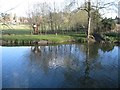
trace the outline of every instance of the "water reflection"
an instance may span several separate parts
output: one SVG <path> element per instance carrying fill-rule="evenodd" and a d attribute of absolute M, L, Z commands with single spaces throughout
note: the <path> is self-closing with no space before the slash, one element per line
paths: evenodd
<path fill-rule="evenodd" d="M 113 50 L 114 46 L 114 44 L 106 43 L 105 44 L 101 44 L 101 50 L 104 52 L 108 52 Z"/>
<path fill-rule="evenodd" d="M 76 87 L 83 88 L 87 88 L 94 87 L 92 88 L 103 87 L 118 87 L 118 47 L 113 45 L 107 48 L 102 45 L 95 43 L 97 44 L 88 44 L 84 45 L 80 44 L 69 44 L 53 46 L 44 46 L 24 47 L 15 47 L 11 48 L 7 47 L 3 47 L 3 87 L 29 87 L 36 88 L 45 87 L 45 88 L 49 87 L 58 88 L 67 87 L 72 88 Z M 10 56 L 11 54 L 11 57 L 7 58 L 8 54 Z M 15 52 L 14 51 L 14 49 L 17 49 L 17 52 Z M 9 49 L 10 50 L 12 54 L 9 53 Z M 13 82 L 16 83 L 14 86 Z M 13 53 L 17 54 L 15 56 Z"/>
<path fill-rule="evenodd" d="M 41 51 L 41 50 L 40 46 L 36 46 L 38 45 L 34 46 L 31 46 L 31 51 L 35 53 L 40 53 Z"/>

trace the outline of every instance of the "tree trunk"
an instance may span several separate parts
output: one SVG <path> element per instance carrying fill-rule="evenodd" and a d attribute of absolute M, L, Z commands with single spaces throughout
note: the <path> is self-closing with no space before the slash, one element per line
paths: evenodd
<path fill-rule="evenodd" d="M 90 34 L 90 30 L 91 26 L 90 28 L 91 22 L 91 17 L 89 17 L 88 20 L 88 33 L 87 38 L 89 39 Z"/>
<path fill-rule="evenodd" d="M 88 40 L 90 35 L 90 31 L 91 19 L 91 14 L 90 16 L 91 12 L 91 4 L 90 0 L 88 0 L 88 27 L 87 36 Z"/>

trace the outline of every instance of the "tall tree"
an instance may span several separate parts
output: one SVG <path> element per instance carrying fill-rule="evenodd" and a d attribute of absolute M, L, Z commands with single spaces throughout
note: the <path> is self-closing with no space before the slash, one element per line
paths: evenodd
<path fill-rule="evenodd" d="M 90 31 L 91 23 L 91 4 L 90 0 L 88 0 L 88 11 L 87 9 L 88 15 L 88 28 L 87 37 L 89 40 L 90 35 Z"/>

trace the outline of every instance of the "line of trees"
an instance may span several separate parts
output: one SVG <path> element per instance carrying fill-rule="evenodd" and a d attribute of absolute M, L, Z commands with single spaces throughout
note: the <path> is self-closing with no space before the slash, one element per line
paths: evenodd
<path fill-rule="evenodd" d="M 37 34 L 43 34 L 55 33 L 53 34 L 61 33 L 66 34 L 64 33 L 73 32 L 77 32 L 75 33 L 83 32 L 87 34 L 89 39 L 89 35 L 95 32 L 104 32 L 109 31 L 112 29 L 114 29 L 115 25 L 114 21 L 111 19 L 106 19 L 108 18 L 103 19 L 101 13 L 100 15 L 100 10 L 106 9 L 107 6 L 107 10 L 111 5 L 112 7 L 116 3 L 112 2 L 104 3 L 100 0 L 96 0 L 96 3 L 91 2 L 91 0 L 84 0 L 84 3 L 80 5 L 77 3 L 82 1 L 74 0 L 67 0 L 67 1 L 64 5 L 63 9 L 57 7 L 56 3 L 54 1 L 53 6 L 50 5 L 45 2 L 43 3 L 39 3 L 33 4 L 33 8 L 28 11 L 27 13 L 28 17 L 27 16 L 28 22 L 28 23 L 32 28 L 33 24 L 36 24 L 37 26 L 39 31 Z M 6 14 L 4 15 L 1 14 L 3 18 L 7 18 Z"/>
<path fill-rule="evenodd" d="M 76 13 L 75 11 L 74 13 L 74 9 L 72 12 L 69 8 L 59 11 L 60 10 L 56 9 L 56 5 L 54 1 L 54 5 L 52 9 L 46 2 L 43 3 L 38 3 L 33 5 L 34 9 L 29 12 L 28 14 L 29 20 L 28 20 L 30 25 L 34 24 L 32 23 L 37 23 L 35 24 L 39 25 L 39 31 L 40 35 L 42 33 L 46 33 L 44 34 L 49 33 L 66 33 L 72 31 L 73 31 L 77 33 L 79 32 L 77 31 L 81 31 L 80 30 L 84 32 L 86 30 L 87 26 L 87 14 L 84 10 L 83 12 L 82 10 Z M 65 9 L 67 6 L 66 4 Z"/>
<path fill-rule="evenodd" d="M 93 3 L 92 5 L 90 0 L 87 1 L 85 0 L 84 4 L 83 4 L 80 6 L 77 4 L 79 3 L 75 1 L 77 0 L 70 0 L 68 4 L 66 4 L 63 10 L 58 10 L 60 9 L 56 8 L 56 3 L 54 2 L 53 8 L 46 3 L 47 2 L 41 3 L 37 3 L 33 5 L 33 10 L 30 10 L 28 13 L 29 20 L 28 20 L 30 25 L 33 25 L 31 24 L 35 23 L 37 24 L 39 28 L 39 32 L 40 34 L 45 33 L 43 34 L 51 33 L 55 33 L 53 34 L 60 33 L 66 33 L 72 31 L 76 32 L 76 33 L 81 32 L 85 32 L 87 34 L 89 39 L 89 35 L 94 32 L 100 32 L 101 29 L 105 27 L 106 28 L 105 31 L 108 30 L 114 29 L 115 25 L 113 20 L 111 19 L 103 19 L 100 13 L 101 8 L 102 9 L 106 9 L 106 7 L 111 6 L 113 2 L 109 3 L 109 2 L 102 5 L 102 2 L 97 0 L 97 1 L 94 5 Z M 73 8 L 75 5 L 76 4 L 78 5 L 77 7 L 73 9 Z M 104 23 L 104 22 L 109 22 L 105 24 Z M 110 22 L 111 24 L 108 23 Z M 108 24 L 110 25 L 107 25 Z"/>

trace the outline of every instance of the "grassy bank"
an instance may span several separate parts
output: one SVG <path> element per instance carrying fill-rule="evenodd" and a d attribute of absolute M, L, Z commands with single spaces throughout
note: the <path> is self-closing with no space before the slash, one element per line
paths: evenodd
<path fill-rule="evenodd" d="M 2 34 L 2 38 L 0 38 L 1 40 L 9 42 L 17 42 L 21 43 L 22 42 L 26 42 L 28 43 L 32 41 L 40 41 L 42 40 L 54 43 L 58 43 L 69 42 L 74 42 L 72 41 L 83 43 L 87 41 L 85 32 L 81 32 L 79 31 L 78 30 L 77 35 L 75 31 L 73 32 L 74 31 L 70 31 L 66 33 L 62 33 L 62 31 L 59 31 L 61 32 L 57 35 L 53 34 L 48 34 L 48 33 L 44 35 L 44 32 L 43 35 L 31 35 L 31 31 L 29 27 L 30 26 L 22 25 L 13 25 L 10 27 L 13 27 L 13 29 L 9 29 L 6 27 L 5 26 L 2 30 L 1 28 Z M 105 41 L 116 42 L 120 42 L 120 34 L 116 33 L 105 33 L 107 34 L 102 34 L 102 35 L 105 40 Z"/>
<path fill-rule="evenodd" d="M 60 35 L 49 34 L 45 35 L 24 35 L 26 34 L 20 35 L 2 35 L 2 37 L 0 39 L 4 41 L 9 41 L 20 42 L 25 41 L 23 42 L 38 41 L 46 41 L 54 43 L 58 43 L 69 42 L 78 42 L 83 43 L 87 41 L 86 36 L 86 35 L 82 33 L 80 34 L 74 34 Z M 120 37 L 117 36 L 119 35 L 115 35 L 107 34 L 105 35 L 104 36 L 104 37 L 106 41 L 115 42 L 119 42 L 120 41 Z"/>
<path fill-rule="evenodd" d="M 63 36 L 59 35 L 55 36 L 57 35 L 9 35 L 11 36 L 7 35 L 3 35 L 2 38 L 2 40 L 16 40 L 21 41 L 22 40 L 26 41 L 37 40 L 46 40 L 56 42 L 65 41 L 71 39 L 71 37 L 67 36 Z"/>
<path fill-rule="evenodd" d="M 56 43 L 60 43 L 64 42 L 73 41 L 80 40 L 78 41 L 82 40 L 80 41 L 85 40 L 85 36 L 84 35 L 82 36 L 81 34 L 81 36 L 77 34 L 75 35 L 71 36 L 73 35 L 3 35 L 1 39 L 5 41 L 16 41 L 14 40 L 19 41 L 33 41 L 37 40 L 38 41 L 42 40 L 49 41 Z"/>
<path fill-rule="evenodd" d="M 47 44 L 54 44 L 67 43 L 71 42 L 69 43 L 73 42 L 72 43 L 74 42 L 78 42 L 82 43 L 86 42 L 86 35 L 84 34 L 76 34 L 62 35 L 58 35 L 49 34 L 45 35 L 2 35 L 2 38 L 0 38 L 3 42 L 2 45 L 16 45 L 20 44 L 24 45 L 27 44 L 31 45 L 35 43 L 33 42 L 37 42 L 41 45 L 42 44 L 46 45 Z"/>

